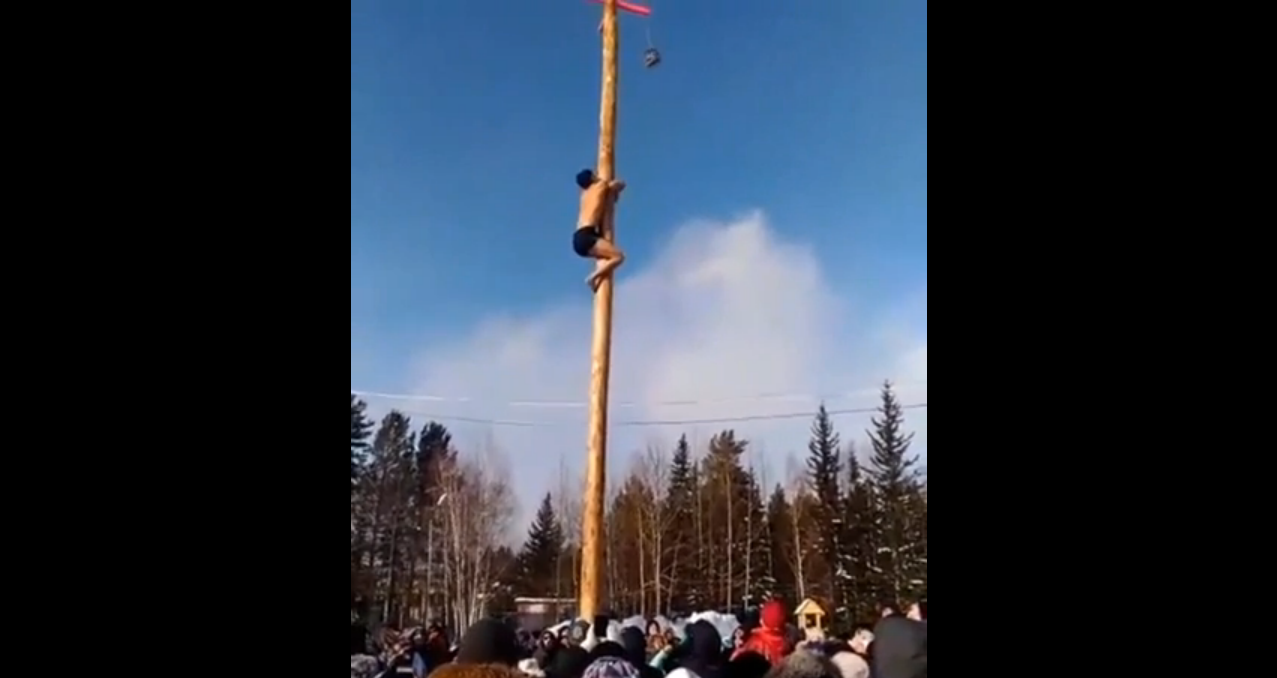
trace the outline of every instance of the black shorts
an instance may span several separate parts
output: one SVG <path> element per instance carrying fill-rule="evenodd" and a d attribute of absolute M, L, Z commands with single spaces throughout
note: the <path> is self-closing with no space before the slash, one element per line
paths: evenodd
<path fill-rule="evenodd" d="M 593 258 L 593 250 L 598 241 L 602 239 L 602 233 L 600 227 L 581 227 L 573 234 L 573 250 L 579 256 L 585 258 Z"/>

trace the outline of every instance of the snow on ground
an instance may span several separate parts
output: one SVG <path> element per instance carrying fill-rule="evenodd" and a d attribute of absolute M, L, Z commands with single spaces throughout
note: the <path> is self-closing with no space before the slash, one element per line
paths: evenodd
<path fill-rule="evenodd" d="M 660 624 L 662 629 L 672 629 L 681 640 L 686 637 L 685 629 L 690 625 L 699 621 L 706 621 L 715 627 L 726 641 L 732 637 L 741 625 L 736 616 L 723 614 L 711 611 L 698 613 L 687 619 L 671 620 L 662 616 L 658 617 L 654 620 Z M 646 631 L 648 620 L 640 616 L 618 622 L 613 620 L 608 632 L 608 638 L 619 638 L 621 632 L 626 628 L 638 628 Z M 569 627 L 573 622 L 564 622 L 549 629 L 553 633 L 558 634 Z"/>

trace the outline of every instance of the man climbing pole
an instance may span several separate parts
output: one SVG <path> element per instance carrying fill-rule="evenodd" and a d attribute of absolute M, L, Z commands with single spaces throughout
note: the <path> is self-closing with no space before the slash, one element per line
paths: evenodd
<path fill-rule="evenodd" d="M 625 182 L 601 180 L 590 168 L 579 172 L 575 180 L 582 191 L 578 223 L 573 239 L 573 249 L 579 257 L 596 259 L 595 271 L 587 278 L 587 284 L 596 292 L 603 281 L 625 262 L 625 254 L 605 237 L 604 221 L 626 186 Z"/>

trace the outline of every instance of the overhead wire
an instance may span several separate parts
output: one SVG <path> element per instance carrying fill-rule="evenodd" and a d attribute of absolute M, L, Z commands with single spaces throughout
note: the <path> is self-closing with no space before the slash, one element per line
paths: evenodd
<path fill-rule="evenodd" d="M 807 419 L 814 417 L 816 412 L 804 411 L 792 413 L 715 418 L 672 420 L 641 420 L 623 421 L 612 425 L 613 428 L 641 428 L 683 426 L 717 425 Z M 551 422 L 519 421 L 452 416 L 400 409 L 404 414 L 441 422 L 457 422 L 504 428 L 546 428 L 570 426 L 576 426 L 578 422 Z M 827 410 L 827 414 L 832 417 L 873 414 L 880 412 L 878 407 L 855 408 Z M 915 411 L 929 409 L 929 403 L 909 403 L 901 406 L 903 411 Z"/>
<path fill-rule="evenodd" d="M 674 400 L 668 401 L 623 401 L 611 404 L 612 409 L 707 406 L 770 402 L 794 402 L 819 403 L 875 396 L 880 393 L 880 386 L 848 392 L 821 395 L 792 392 L 765 393 L 727 398 Z M 586 409 L 590 404 L 584 401 L 571 401 L 532 399 L 501 401 L 460 396 L 450 396 L 400 394 L 352 389 L 351 394 L 366 400 L 395 401 L 409 403 L 455 404 L 483 404 L 495 407 L 538 409 Z M 928 384 L 926 380 L 892 381 L 898 387 L 923 387 Z"/>

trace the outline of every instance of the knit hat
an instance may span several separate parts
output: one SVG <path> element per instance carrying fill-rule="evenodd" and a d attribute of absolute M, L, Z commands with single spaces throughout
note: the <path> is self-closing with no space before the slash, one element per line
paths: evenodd
<path fill-rule="evenodd" d="M 484 620 L 477 623 L 468 630 L 462 640 L 456 660 L 456 664 L 496 664 L 513 667 L 519 662 L 520 650 L 516 632 L 508 626 L 496 620 Z"/>
<path fill-rule="evenodd" d="M 774 667 L 767 678 L 842 678 L 840 671 L 825 657 L 803 650 L 798 650 L 779 665 Z"/>
<path fill-rule="evenodd" d="M 612 657 L 605 657 L 595 661 L 586 671 L 583 678 L 641 678 L 638 669 L 623 659 Z"/>
<path fill-rule="evenodd" d="M 867 662 L 861 657 L 851 652 L 840 652 L 832 657 L 831 661 L 838 669 L 843 678 L 869 678 L 870 674 L 870 668 Z"/>

